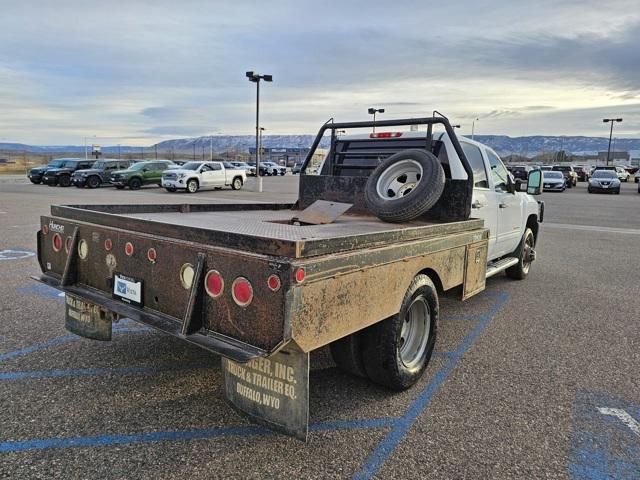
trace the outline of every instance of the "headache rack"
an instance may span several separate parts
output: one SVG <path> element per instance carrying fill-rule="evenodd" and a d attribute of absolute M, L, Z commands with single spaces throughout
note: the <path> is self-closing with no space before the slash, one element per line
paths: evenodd
<path fill-rule="evenodd" d="M 411 148 L 425 149 L 437 155 L 441 142 L 434 140 L 433 125 L 443 125 L 467 175 L 467 179 L 453 179 L 447 174 L 444 191 L 440 199 L 432 209 L 423 217 L 427 220 L 454 221 L 466 220 L 470 217 L 473 188 L 473 172 L 452 126 L 447 118 L 435 111 L 431 117 L 375 121 L 336 123 L 332 119 L 324 124 L 320 129 L 301 168 L 301 176 L 299 186 L 299 208 L 306 208 L 317 200 L 335 201 L 354 204 L 350 212 L 367 214 L 363 193 L 368 176 L 377 166 L 380 161 L 400 151 Z M 391 136 L 342 140 L 337 136 L 337 132 L 343 130 L 366 128 L 408 126 L 413 125 L 427 125 L 426 137 L 395 137 Z M 327 131 L 330 131 L 330 148 L 319 175 L 307 174 L 307 170 L 316 151 Z"/>

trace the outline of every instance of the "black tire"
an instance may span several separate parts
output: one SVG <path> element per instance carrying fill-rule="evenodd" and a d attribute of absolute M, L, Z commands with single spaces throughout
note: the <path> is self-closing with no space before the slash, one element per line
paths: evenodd
<path fill-rule="evenodd" d="M 58 181 L 58 185 L 62 187 L 69 187 L 71 184 L 71 177 L 68 175 L 61 175 Z"/>
<path fill-rule="evenodd" d="M 589 186 L 588 188 L 588 193 L 591 194 L 592 192 L 592 190 Z"/>
<path fill-rule="evenodd" d="M 566 183 L 566 187 L 568 188 L 572 188 L 572 182 L 570 181 L 566 182 L 564 183 Z"/>
<path fill-rule="evenodd" d="M 367 377 L 367 373 L 365 369 L 362 357 L 362 349 L 361 340 L 362 332 L 356 332 L 334 342 L 329 345 L 332 357 L 339 368 L 353 375 L 361 377 Z"/>
<path fill-rule="evenodd" d="M 134 177 L 129 180 L 128 185 L 131 190 L 137 190 L 141 188 L 142 184 L 142 183 L 141 179 L 137 177 Z"/>
<path fill-rule="evenodd" d="M 99 177 L 95 176 L 92 176 L 87 179 L 86 183 L 88 187 L 93 189 L 98 188 L 101 184 L 102 183 Z"/>
<path fill-rule="evenodd" d="M 121 190 L 123 190 L 125 187 L 121 185 L 116 185 L 116 187 L 115 185 L 116 189 Z"/>
<path fill-rule="evenodd" d="M 369 210 L 382 220 L 388 222 L 405 222 L 414 219 L 427 212 L 438 200 L 443 192 L 445 180 L 445 173 L 437 158 L 432 153 L 417 149 L 408 149 L 390 156 L 377 166 L 368 179 L 365 188 L 365 202 Z M 398 193 L 389 188 L 381 194 L 386 187 L 378 184 L 391 179 L 394 174 L 394 169 L 399 169 L 395 182 L 401 186 Z M 421 174 L 413 172 L 418 183 L 409 181 L 407 174 L 401 174 L 403 162 L 409 168 L 416 168 L 416 163 L 421 168 Z"/>
<path fill-rule="evenodd" d="M 362 332 L 362 360 L 368 377 L 374 382 L 394 390 L 404 390 L 415 384 L 421 377 L 432 355 L 436 339 L 439 306 L 436 288 L 428 276 L 420 274 L 415 277 L 405 294 L 399 313 L 387 319 L 373 325 Z M 408 366 L 402 358 L 401 348 L 405 345 L 402 339 L 402 329 L 409 312 L 413 312 L 414 305 L 418 305 L 425 310 L 426 322 L 425 331 L 429 333 L 420 337 L 424 343 L 424 349 L 420 348 L 415 361 Z"/>
<path fill-rule="evenodd" d="M 615 194 L 619 195 L 620 193 L 620 189 L 619 189 L 615 191 Z"/>
<path fill-rule="evenodd" d="M 198 191 L 199 187 L 198 181 L 194 179 L 191 179 L 187 181 L 186 187 L 186 191 L 189 193 L 195 193 Z"/>
<path fill-rule="evenodd" d="M 242 188 L 243 184 L 241 177 L 235 177 L 232 182 L 232 189 L 235 190 L 239 190 Z"/>
<path fill-rule="evenodd" d="M 522 280 L 526 278 L 529 272 L 531 262 L 529 250 L 535 251 L 535 237 L 531 228 L 527 227 L 517 248 L 512 255 L 518 257 L 519 261 L 517 264 L 510 267 L 505 270 L 506 275 L 510 278 L 518 280 Z"/>
<path fill-rule="evenodd" d="M 166 191 L 173 193 L 177 191 L 178 190 L 174 187 L 165 187 Z"/>

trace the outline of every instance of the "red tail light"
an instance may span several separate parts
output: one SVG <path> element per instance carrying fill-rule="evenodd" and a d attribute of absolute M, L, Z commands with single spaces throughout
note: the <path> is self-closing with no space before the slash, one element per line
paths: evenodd
<path fill-rule="evenodd" d="M 52 244 L 54 251 L 58 252 L 61 250 L 62 246 L 62 239 L 60 235 L 61 234 L 55 233 L 52 238 Z"/>
<path fill-rule="evenodd" d="M 207 274 L 205 278 L 205 288 L 207 292 L 212 298 L 216 298 L 220 296 L 224 289 L 224 281 L 220 273 L 215 270 L 210 270 Z"/>
<path fill-rule="evenodd" d="M 134 250 L 134 248 L 131 242 L 127 242 L 125 245 L 125 253 L 127 256 L 131 256 L 133 254 Z"/>
<path fill-rule="evenodd" d="M 281 287 L 281 281 L 280 279 L 277 275 L 273 274 L 268 277 L 267 283 L 269 288 L 273 291 L 278 291 Z"/>
<path fill-rule="evenodd" d="M 111 239 L 107 238 L 104 242 L 104 247 L 106 251 L 111 251 L 113 245 Z"/>
<path fill-rule="evenodd" d="M 157 253 L 155 249 L 153 248 L 149 248 L 147 252 L 147 257 L 150 262 L 155 263 L 155 262 L 157 259 Z"/>
<path fill-rule="evenodd" d="M 379 133 L 373 133 L 369 134 L 370 138 L 397 138 L 402 136 L 402 132 L 381 132 Z"/>
<path fill-rule="evenodd" d="M 237 277 L 234 281 L 232 285 L 232 296 L 236 304 L 242 307 L 248 306 L 251 302 L 253 298 L 253 289 L 250 283 L 246 278 L 242 277 Z"/>
<path fill-rule="evenodd" d="M 306 272 L 305 272 L 304 268 L 298 268 L 295 272 L 295 279 L 297 283 L 302 283 L 304 280 L 306 276 Z"/>
<path fill-rule="evenodd" d="M 65 252 L 68 254 L 70 252 L 72 241 L 72 236 L 71 238 L 70 236 L 66 238 L 65 243 Z"/>

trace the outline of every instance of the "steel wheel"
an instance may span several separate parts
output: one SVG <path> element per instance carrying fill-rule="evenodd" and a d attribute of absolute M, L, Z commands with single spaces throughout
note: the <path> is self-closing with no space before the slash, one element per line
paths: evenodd
<path fill-rule="evenodd" d="M 376 185 L 376 189 L 379 196 L 386 200 L 393 200 L 401 198 L 411 193 L 419 183 L 423 173 L 422 166 L 415 160 L 406 159 L 397 162 L 393 164 L 382 173 Z"/>
<path fill-rule="evenodd" d="M 414 299 L 405 316 L 400 335 L 399 352 L 401 360 L 405 366 L 409 369 L 413 368 L 421 363 L 428 343 L 431 318 L 429 305 L 424 297 L 421 295 Z"/>

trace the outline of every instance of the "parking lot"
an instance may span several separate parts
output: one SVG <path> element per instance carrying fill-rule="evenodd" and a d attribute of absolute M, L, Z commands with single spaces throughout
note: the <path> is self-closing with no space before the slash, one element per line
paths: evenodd
<path fill-rule="evenodd" d="M 265 193 L 254 193 L 252 178 L 244 190 L 170 194 L 159 188 L 120 191 L 110 188 L 90 190 L 32 185 L 20 179 L 0 179 L 0 319 L 0 478 L 425 478 L 640 478 L 640 267 L 637 254 L 640 241 L 640 196 L 634 183 L 622 184 L 621 195 L 588 195 L 585 182 L 562 193 L 543 193 L 546 208 L 537 249 L 538 257 L 527 280 L 518 283 L 501 275 L 488 280 L 486 291 L 462 304 L 451 292 L 441 299 L 442 318 L 434 357 L 420 383 L 404 393 L 390 392 L 335 368 L 326 349 L 311 356 L 310 438 L 306 444 L 251 424 L 233 412 L 224 402 L 219 359 L 203 350 L 129 321 L 120 322 L 110 343 L 93 342 L 69 334 L 64 328 L 63 300 L 57 292 L 28 278 L 39 270 L 35 256 L 35 232 L 51 204 L 295 201 L 298 177 L 264 178 Z"/>

